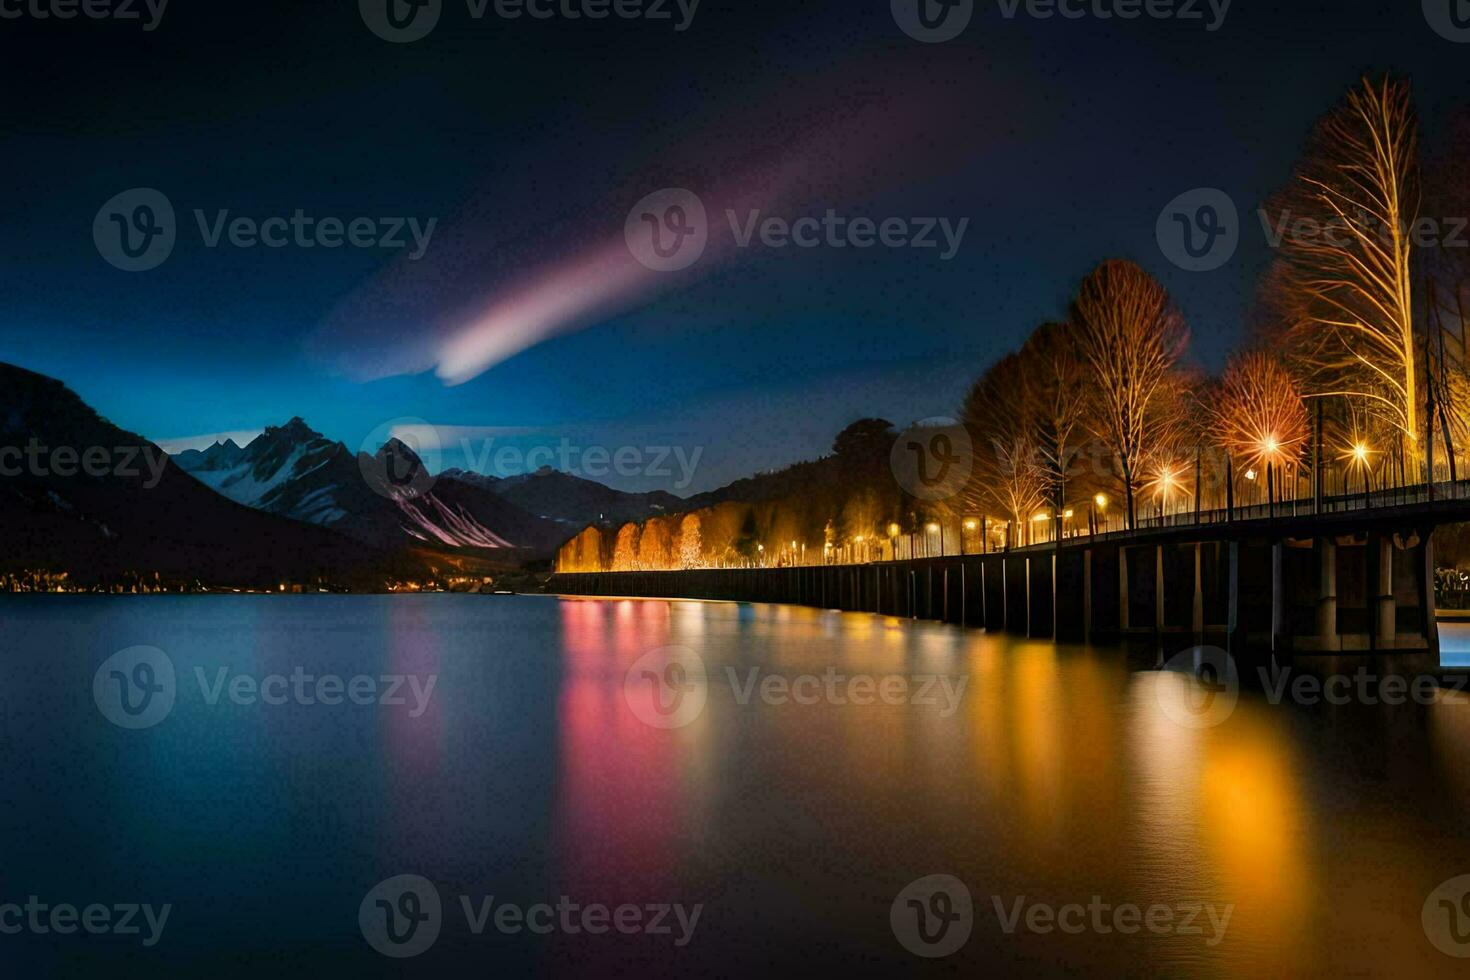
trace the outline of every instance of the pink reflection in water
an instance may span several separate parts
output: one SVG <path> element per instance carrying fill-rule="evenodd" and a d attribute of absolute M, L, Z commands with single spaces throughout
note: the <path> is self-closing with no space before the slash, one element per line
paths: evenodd
<path fill-rule="evenodd" d="M 651 601 L 565 601 L 561 607 L 564 635 L 565 678 L 559 706 L 561 788 L 557 804 L 556 849 L 563 857 L 562 890 L 569 895 L 603 903 L 668 901 L 671 880 L 670 863 L 686 817 L 679 772 L 688 755 L 688 731 L 655 729 L 638 720 L 624 699 L 623 686 L 626 669 L 646 652 L 667 645 L 669 638 L 669 603 Z"/>

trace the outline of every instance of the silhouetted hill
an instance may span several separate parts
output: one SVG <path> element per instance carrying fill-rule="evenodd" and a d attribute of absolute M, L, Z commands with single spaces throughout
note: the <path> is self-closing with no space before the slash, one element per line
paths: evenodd
<path fill-rule="evenodd" d="M 533 473 L 500 478 L 457 469 L 446 470 L 443 475 L 482 487 L 515 504 L 524 510 L 544 518 L 557 521 L 576 529 L 591 523 L 641 521 L 651 516 L 678 511 L 686 506 L 684 499 L 667 492 L 630 493 L 613 489 L 595 481 L 544 467 Z"/>

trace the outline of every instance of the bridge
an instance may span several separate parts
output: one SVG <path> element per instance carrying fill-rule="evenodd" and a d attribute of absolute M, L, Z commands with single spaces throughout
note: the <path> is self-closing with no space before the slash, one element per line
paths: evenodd
<path fill-rule="evenodd" d="M 1039 545 L 969 554 L 942 554 L 858 563 L 646 571 L 556 573 L 548 588 L 570 595 L 663 597 L 787 603 L 932 620 L 1066 642 L 1107 642 L 1151 638 L 1161 643 L 1210 643 L 1237 652 L 1437 651 L 1433 530 L 1440 525 L 1470 520 L 1470 479 L 1383 490 L 1163 515 L 1137 520 L 1135 529 L 1106 530 L 1089 520 L 1088 528 Z"/>

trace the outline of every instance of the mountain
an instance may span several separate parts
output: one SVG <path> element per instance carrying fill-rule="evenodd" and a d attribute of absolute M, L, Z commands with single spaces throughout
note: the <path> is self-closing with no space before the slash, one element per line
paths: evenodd
<path fill-rule="evenodd" d="M 175 462 L 198 481 L 236 502 L 271 513 L 330 528 L 377 546 L 398 547 L 413 545 L 441 550 L 502 553 L 507 558 L 549 554 L 569 535 L 565 528 L 529 513 L 486 488 L 445 474 L 435 478 L 410 447 L 393 438 L 374 454 L 352 454 L 344 444 L 327 439 L 297 417 L 282 426 L 269 428 L 243 448 L 229 441 L 179 454 Z"/>
<path fill-rule="evenodd" d="M 531 513 L 578 528 L 591 523 L 642 521 L 652 516 L 683 510 L 686 505 L 683 499 L 667 492 L 629 493 L 610 488 L 600 483 L 544 467 L 532 473 L 502 478 L 456 469 L 446 470 L 444 476 L 479 486 L 496 494 Z"/>
<path fill-rule="evenodd" d="M 89 584 L 146 580 L 227 587 L 274 587 L 281 582 L 363 588 L 378 588 L 389 578 L 418 577 L 427 566 L 407 550 L 375 548 L 332 531 L 254 510 L 218 495 L 184 472 L 161 448 L 104 420 L 60 381 L 0 362 L 0 536 L 0 573 L 65 572 L 72 583 Z M 219 462 L 241 451 L 225 443 L 200 456 Z"/>

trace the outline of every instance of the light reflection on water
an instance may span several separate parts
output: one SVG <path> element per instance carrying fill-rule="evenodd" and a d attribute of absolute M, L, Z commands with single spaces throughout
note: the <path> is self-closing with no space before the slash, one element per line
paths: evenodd
<path fill-rule="evenodd" d="M 976 899 L 973 936 L 949 962 L 969 971 L 1184 976 L 1339 974 L 1450 975 L 1459 964 L 1432 949 L 1418 923 L 1423 900 L 1441 881 L 1470 870 L 1470 702 L 1454 695 L 1427 706 L 1273 704 L 1248 684 L 1225 722 L 1205 729 L 1180 726 L 1162 706 L 1186 693 L 1153 654 L 1067 648 L 925 623 L 797 608 L 694 602 L 457 596 L 9 600 L 0 619 L 0 696 L 6 709 L 0 901 L 37 892 L 80 902 L 130 896 L 178 904 L 168 939 L 147 963 L 115 960 L 115 948 L 42 942 L 17 947 L 36 964 L 146 974 L 316 975 L 325 968 L 386 972 L 356 931 L 356 907 L 367 888 L 392 874 L 419 873 L 438 883 L 450 915 L 439 943 L 414 966 L 547 975 L 706 975 L 821 969 L 891 974 L 923 967 L 889 931 L 888 906 L 909 881 L 938 872 L 960 877 Z M 470 935 L 458 918 L 459 894 L 537 901 L 704 903 L 698 933 L 686 949 L 651 936 Z M 242 672 L 433 673 L 439 680 L 428 709 L 206 706 L 188 688 L 194 667 Z M 1233 905 L 1223 941 L 1207 946 L 1204 936 L 1004 932 L 993 906 L 1027 902 Z M 126 733 L 103 722 L 90 700 L 90 672 L 113 651 L 137 642 L 165 648 L 180 671 L 180 705 L 157 729 Z M 941 677 L 962 694 L 951 715 L 939 704 L 738 703 L 749 677 L 822 675 L 831 668 L 843 675 Z M 696 651 L 707 667 L 705 708 L 690 724 L 666 731 L 643 723 L 624 694 L 625 673 L 647 652 L 672 645 Z"/>

